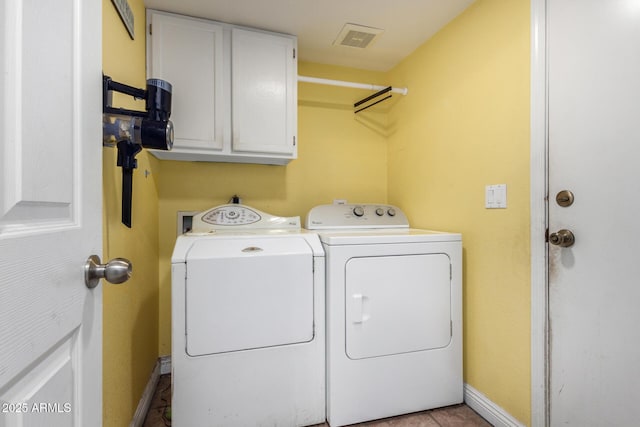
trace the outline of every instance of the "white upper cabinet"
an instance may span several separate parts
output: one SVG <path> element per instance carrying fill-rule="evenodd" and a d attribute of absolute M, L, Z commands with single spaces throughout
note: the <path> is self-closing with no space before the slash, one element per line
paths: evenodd
<path fill-rule="evenodd" d="M 224 97 L 222 92 L 223 86 L 223 27 L 213 22 L 155 12 L 151 12 L 149 20 L 152 24 L 148 44 L 148 77 L 168 80 L 173 86 L 171 119 L 176 127 L 175 138 L 175 147 L 189 149 L 223 150 Z"/>
<path fill-rule="evenodd" d="M 295 132 L 296 104 L 295 91 L 296 71 L 294 55 L 295 39 L 242 29 L 232 28 L 232 120 L 233 150 L 245 152 L 265 152 L 291 155 L 295 147 Z"/>
<path fill-rule="evenodd" d="M 147 77 L 168 80 L 173 86 L 171 119 L 176 131 L 173 151 L 151 150 L 153 154 L 162 159 L 200 161 L 275 164 L 283 165 L 297 157 L 296 135 L 297 131 L 297 77 L 296 40 L 294 36 L 278 34 L 162 12 L 148 10 Z"/>

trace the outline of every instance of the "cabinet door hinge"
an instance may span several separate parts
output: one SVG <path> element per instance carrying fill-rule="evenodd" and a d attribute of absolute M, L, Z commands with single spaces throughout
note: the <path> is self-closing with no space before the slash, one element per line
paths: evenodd
<path fill-rule="evenodd" d="M 296 56 L 296 50 L 294 47 L 293 52 L 293 57 L 295 60 Z"/>
<path fill-rule="evenodd" d="M 152 24 L 149 24 L 149 35 L 152 35 Z"/>
<path fill-rule="evenodd" d="M 296 146 L 296 138 L 294 135 L 293 140 L 293 146 Z"/>

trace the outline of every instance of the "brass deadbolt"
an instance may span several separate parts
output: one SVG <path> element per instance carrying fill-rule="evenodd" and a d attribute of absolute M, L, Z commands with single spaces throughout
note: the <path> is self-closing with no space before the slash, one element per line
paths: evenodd
<path fill-rule="evenodd" d="M 567 190 L 563 190 L 556 194 L 556 201 L 559 206 L 563 207 L 567 207 L 572 205 L 574 201 L 574 195 L 571 191 Z"/>

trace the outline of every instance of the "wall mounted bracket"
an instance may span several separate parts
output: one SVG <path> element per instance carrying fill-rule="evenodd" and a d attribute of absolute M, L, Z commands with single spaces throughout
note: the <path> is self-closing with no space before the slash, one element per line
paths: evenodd
<path fill-rule="evenodd" d="M 137 88 L 113 81 L 109 76 L 103 76 L 103 145 L 109 147 L 116 147 L 118 151 L 117 166 L 122 167 L 122 223 L 131 229 L 132 193 L 133 170 L 137 167 L 137 161 L 135 157 L 143 148 L 150 148 L 164 150 L 170 150 L 173 145 L 173 125 L 170 120 L 172 88 L 170 83 L 159 79 L 148 79 L 146 90 Z M 135 99 L 145 99 L 145 111 L 139 111 L 112 107 L 112 91 L 123 93 L 131 96 Z"/>

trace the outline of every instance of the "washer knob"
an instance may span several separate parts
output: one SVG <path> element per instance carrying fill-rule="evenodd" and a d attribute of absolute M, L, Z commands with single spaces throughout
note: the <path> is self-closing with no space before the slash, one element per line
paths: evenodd
<path fill-rule="evenodd" d="M 362 217 L 364 215 L 364 211 L 363 207 L 359 206 L 357 206 L 353 208 L 353 214 L 358 217 Z"/>
<path fill-rule="evenodd" d="M 387 210 L 387 214 L 392 217 L 394 217 L 396 214 L 396 212 L 394 208 L 390 208 Z"/>
<path fill-rule="evenodd" d="M 380 208 L 377 208 L 375 212 L 378 216 L 383 216 L 384 214 L 384 209 Z"/>

